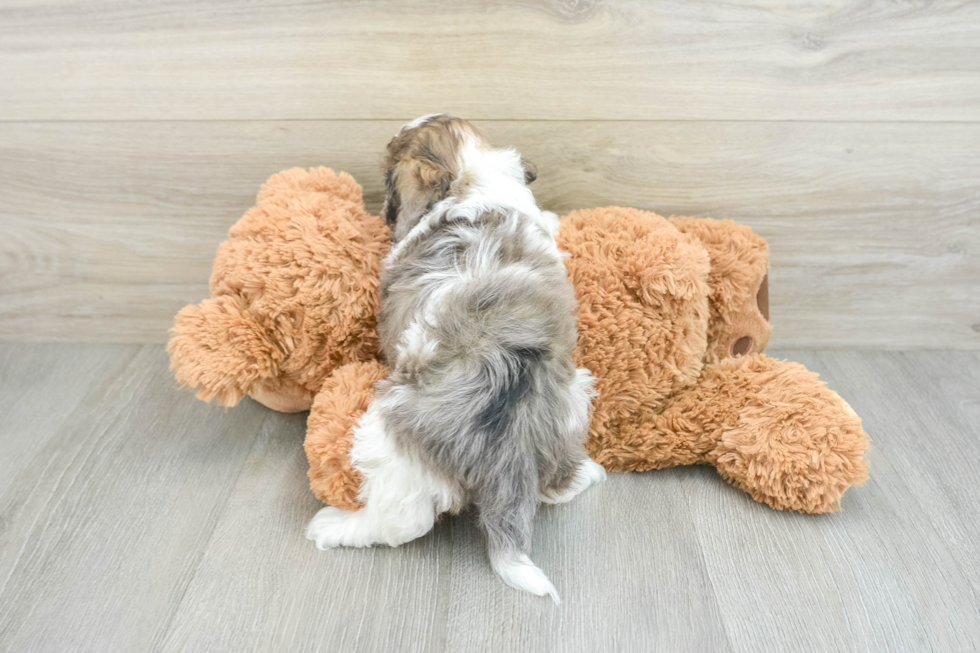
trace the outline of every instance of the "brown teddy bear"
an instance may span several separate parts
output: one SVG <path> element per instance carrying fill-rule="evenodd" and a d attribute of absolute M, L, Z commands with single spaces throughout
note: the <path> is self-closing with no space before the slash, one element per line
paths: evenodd
<path fill-rule="evenodd" d="M 747 227 L 711 219 L 664 218 L 648 212 L 614 207 L 578 211 L 564 217 L 558 239 L 579 303 L 579 337 L 575 363 L 595 374 L 598 396 L 594 401 L 587 447 L 591 456 L 609 471 L 638 471 L 698 463 L 714 465 L 729 482 L 774 508 L 810 512 L 835 510 L 845 489 L 866 479 L 868 440 L 859 419 L 846 402 L 800 365 L 763 356 L 769 335 L 766 243 Z M 310 409 L 305 447 L 310 464 L 311 487 L 318 498 L 339 508 L 357 510 L 360 478 L 348 460 L 354 426 L 372 398 L 374 382 L 385 377 L 375 330 L 378 273 L 390 236 L 381 220 L 364 212 L 360 188 L 349 174 L 318 168 L 289 170 L 272 176 L 259 194 L 257 204 L 229 231 L 229 240 L 220 246 L 211 279 L 211 299 L 178 312 L 168 349 L 178 381 L 197 389 L 198 398 L 231 406 L 247 394 L 274 410 L 293 412 Z"/>

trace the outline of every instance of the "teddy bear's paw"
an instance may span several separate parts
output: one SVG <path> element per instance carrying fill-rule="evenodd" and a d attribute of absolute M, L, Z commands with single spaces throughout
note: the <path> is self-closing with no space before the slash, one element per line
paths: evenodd
<path fill-rule="evenodd" d="M 604 481 L 607 477 L 604 467 L 587 458 L 581 462 L 569 484 L 563 490 L 556 492 L 547 491 L 541 494 L 540 501 L 547 504 L 556 504 L 569 502 L 592 484 Z"/>

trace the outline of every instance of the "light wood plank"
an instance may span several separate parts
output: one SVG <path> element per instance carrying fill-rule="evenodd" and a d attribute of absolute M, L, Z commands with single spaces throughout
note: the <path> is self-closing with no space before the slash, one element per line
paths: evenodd
<path fill-rule="evenodd" d="M 670 475 L 611 479 L 608 485 L 594 488 L 570 506 L 541 508 L 536 523 L 534 557 L 563 591 L 563 605 L 517 593 L 501 584 L 490 568 L 473 514 L 443 518 L 430 535 L 396 549 L 318 551 L 303 536 L 305 525 L 320 506 L 307 489 L 305 459 L 300 445 L 304 428 L 296 416 L 283 416 L 284 424 L 273 433 L 265 432 L 254 448 L 175 619 L 162 650 L 312 650 L 318 648 L 365 651 L 594 651 L 613 643 L 620 651 L 644 651 L 659 643 L 673 650 L 727 650 L 724 632 L 683 505 Z M 649 609 L 655 605 L 677 606 L 667 611 Z M 593 538 L 590 533 L 609 533 L 609 537 Z"/>
<path fill-rule="evenodd" d="M 166 631 L 250 449 L 270 411 L 250 403 L 231 412 L 193 400 L 189 393 L 177 391 L 168 370 L 167 357 L 159 345 L 140 348 L 124 367 L 110 351 L 93 367 L 103 373 L 81 402 L 52 403 L 47 409 L 62 419 L 40 421 L 42 428 L 54 428 L 0 496 L 0 649 L 12 651 L 146 651 Z M 92 356 L 76 348 L 73 361 L 58 348 L 50 349 L 45 362 L 33 350 L 24 355 L 42 370 L 59 360 L 67 373 Z M 58 388 L 58 382 L 33 387 L 40 400 Z M 0 448 L 20 437 L 4 427 L 0 432 Z"/>
<path fill-rule="evenodd" d="M 541 508 L 536 519 L 532 559 L 547 572 L 561 594 L 562 603 L 558 608 L 502 586 L 485 560 L 485 546 L 470 520 L 453 523 L 453 568 L 468 570 L 453 577 L 453 596 L 447 624 L 447 650 L 460 653 L 471 651 L 624 651 L 732 651 L 731 645 L 698 539 L 680 481 L 691 470 L 669 470 L 658 474 L 610 475 L 606 483 L 591 488 L 568 505 Z"/>
<path fill-rule="evenodd" d="M 621 204 L 670 213 L 729 218 L 752 225 L 771 245 L 771 301 L 775 330 L 771 346 L 980 348 L 980 157 L 980 125 L 627 122 L 479 122 L 501 143 L 514 144 L 540 166 L 534 189 L 542 206 L 560 212 L 583 207 Z M 55 341 L 163 342 L 176 310 L 205 297 L 213 254 L 231 224 L 253 203 L 259 185 L 271 174 L 285 167 L 326 164 L 352 172 L 364 185 L 368 208 L 377 212 L 383 195 L 377 156 L 400 123 L 368 121 L 317 122 L 0 124 L 0 272 L 0 341 Z"/>
<path fill-rule="evenodd" d="M 493 576 L 472 513 L 442 519 L 432 534 L 397 549 L 318 551 L 302 537 L 304 525 L 319 506 L 308 490 L 302 448 L 305 416 L 275 414 L 248 401 L 230 411 L 207 406 L 171 385 L 162 348 L 8 345 L 0 349 L 0 394 L 36 406 L 52 391 L 73 386 L 52 376 L 55 362 L 69 372 L 91 368 L 91 389 L 84 398 L 52 403 L 36 434 L 43 439 L 0 499 L 0 650 L 170 650 L 535 651 L 617 651 L 969 650 L 980 635 L 976 558 L 980 521 L 975 473 L 980 357 L 971 352 L 773 352 L 817 369 L 862 415 L 873 440 L 870 481 L 845 495 L 843 512 L 824 516 L 787 515 L 755 503 L 704 466 L 611 477 L 570 504 L 538 511 L 533 555 L 562 591 L 561 607 L 507 589 Z M 24 436 L 2 423 L 0 448 Z M 20 395 L 6 372 L 26 372 Z"/>
<path fill-rule="evenodd" d="M 975 598 L 971 606 L 980 613 L 980 505 L 980 477 L 976 472 L 976 462 L 980 457 L 980 355 L 973 352 L 930 352 L 864 353 L 856 357 L 847 352 L 795 352 L 795 357 L 820 373 L 846 396 L 854 397 L 853 408 L 869 422 L 882 424 L 872 436 L 882 441 L 873 448 L 888 472 L 902 480 L 901 491 L 893 493 L 893 501 L 930 528 L 957 564 L 943 575 L 962 576 L 971 584 Z M 897 387 L 904 391 L 895 396 Z"/>
<path fill-rule="evenodd" d="M 298 651 L 321 650 L 354 651 L 414 651 L 443 650 L 445 616 L 451 596 L 449 590 L 451 545 L 445 521 L 431 535 L 398 548 L 345 549 L 320 552 L 304 536 L 306 524 L 322 505 L 310 492 L 306 473 L 308 466 L 302 447 L 306 413 L 295 415 L 272 415 L 276 428 L 263 430 L 241 474 L 222 517 L 159 650 L 166 651 Z"/>
<path fill-rule="evenodd" d="M 910 490 L 909 479 L 893 460 L 917 460 L 921 449 L 911 447 L 896 434 L 901 431 L 926 435 L 933 413 L 922 404 L 928 397 L 922 378 L 913 376 L 898 353 L 841 352 L 823 356 L 789 351 L 776 353 L 811 364 L 837 387 L 837 380 L 860 369 L 860 380 L 840 390 L 861 415 L 872 438 L 870 481 L 845 495 L 842 512 L 824 516 L 806 516 L 774 512 L 703 477 L 685 479 L 705 561 L 735 651 L 838 650 L 968 650 L 980 629 L 976 587 L 971 584 L 952 545 L 937 534 L 928 515 Z M 931 453 L 940 465 L 919 464 L 919 474 L 940 474 L 966 494 L 974 484 L 973 473 L 954 463 L 971 432 L 956 428 Z M 961 505 L 943 512 L 960 528 L 975 529 L 980 521 L 978 508 Z M 962 355 L 958 375 L 972 362 L 973 354 Z M 954 410 L 946 416 L 957 422 L 962 416 Z"/>
<path fill-rule="evenodd" d="M 926 4 L 860 3 L 842 0 L 821 3 L 627 2 L 514 1 L 500 4 L 376 1 L 287 5 L 249 0 L 171 0 L 149 3 L 19 0 L 0 11 L 0 120 L 264 119 L 407 119 L 436 110 L 482 119 L 569 119 L 978 120 L 980 113 L 980 7 L 975 3 L 946 1 Z"/>
<path fill-rule="evenodd" d="M 595 651 L 612 646 L 621 651 L 645 651 L 661 645 L 672 650 L 729 650 L 711 587 L 707 582 L 683 503 L 675 500 L 670 474 L 640 478 L 615 477 L 605 487 L 593 488 L 570 507 L 542 508 L 536 521 L 534 557 L 562 591 L 562 606 L 510 590 L 492 573 L 472 514 L 443 518 L 430 535 L 396 549 L 318 551 L 301 535 L 318 506 L 305 484 L 305 461 L 295 439 L 278 434 L 257 444 L 176 617 L 163 650 L 313 650 L 318 648 L 364 651 Z M 674 606 L 666 611 L 653 606 Z"/>
<path fill-rule="evenodd" d="M 0 495 L 1 497 L 50 439 L 66 427 L 66 422 L 98 389 L 118 376 L 138 352 L 139 346 L 104 345 L 81 348 L 67 344 L 44 345 L 2 344 L 0 348 L 0 462 Z"/>

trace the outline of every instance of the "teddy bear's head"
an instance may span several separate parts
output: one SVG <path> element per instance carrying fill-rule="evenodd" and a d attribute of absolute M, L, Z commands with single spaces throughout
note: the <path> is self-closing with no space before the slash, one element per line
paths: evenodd
<path fill-rule="evenodd" d="M 560 248 L 570 253 L 566 266 L 579 302 L 579 338 L 575 364 L 589 368 L 597 378 L 588 448 L 593 457 L 608 468 L 629 470 L 638 459 L 645 465 L 658 458 L 653 451 L 637 459 L 635 438 L 643 438 L 642 424 L 651 424 L 668 399 L 696 383 L 704 366 L 725 359 L 763 352 L 769 338 L 767 283 L 768 253 L 766 242 L 747 227 L 725 220 L 674 218 L 670 220 L 639 210 L 614 207 L 576 211 L 563 219 L 558 239 Z"/>
<path fill-rule="evenodd" d="M 229 231 L 229 239 L 219 246 L 210 282 L 211 298 L 181 310 L 176 317 L 168 349 L 177 381 L 197 389 L 197 397 L 231 407 L 247 393 L 273 409 L 291 412 L 308 409 L 327 376 L 343 363 L 375 359 L 379 346 L 376 329 L 379 266 L 389 246 L 389 231 L 382 221 L 364 211 L 361 187 L 348 175 L 325 168 L 287 170 L 270 178 L 259 193 L 257 203 Z"/>
<path fill-rule="evenodd" d="M 666 398 L 697 381 L 703 365 L 708 333 L 709 257 L 704 247 L 692 236 L 682 233 L 664 218 L 652 213 L 628 208 L 613 207 L 572 212 L 563 219 L 558 238 L 559 248 L 569 253 L 565 266 L 577 296 L 579 338 L 575 353 L 576 366 L 588 368 L 596 378 L 596 390 L 587 448 L 599 463 L 606 463 L 602 456 L 615 456 L 619 445 L 629 446 L 625 436 L 660 410 Z"/>

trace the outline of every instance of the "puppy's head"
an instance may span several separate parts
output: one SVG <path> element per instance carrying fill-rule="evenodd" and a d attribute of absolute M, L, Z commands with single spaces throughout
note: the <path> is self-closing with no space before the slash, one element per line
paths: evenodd
<path fill-rule="evenodd" d="M 467 121 L 443 114 L 434 114 L 419 118 L 405 125 L 388 144 L 385 159 L 385 200 L 381 215 L 392 230 L 393 241 L 400 240 L 434 204 L 450 196 L 460 196 L 465 193 L 469 180 L 466 151 L 491 151 L 493 147 L 485 136 Z M 536 179 L 536 167 L 531 163 L 521 159 L 522 172 L 525 184 Z"/>

